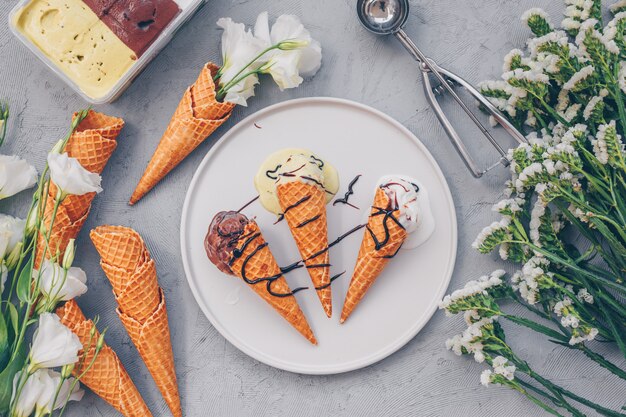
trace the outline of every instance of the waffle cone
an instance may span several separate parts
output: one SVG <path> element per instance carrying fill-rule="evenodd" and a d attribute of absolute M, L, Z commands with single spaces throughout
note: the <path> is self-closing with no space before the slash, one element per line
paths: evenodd
<path fill-rule="evenodd" d="M 89 213 L 89 207 L 82 217 L 72 221 L 65 207 L 61 205 L 58 208 L 52 224 L 52 230 L 46 249 L 46 236 L 50 228 L 53 211 L 54 200 L 47 200 L 42 225 L 42 232 L 38 234 L 37 241 L 37 250 L 34 260 L 34 268 L 38 269 L 42 263 L 44 255 L 48 259 L 59 253 L 59 260 L 62 256 L 70 240 L 77 236 L 86 220 Z"/>
<path fill-rule="evenodd" d="M 242 249 L 248 237 L 258 234 L 256 238 L 248 244 L 239 257 L 231 265 L 232 273 L 244 280 L 243 267 L 245 262 L 245 278 L 252 281 L 257 279 L 281 275 L 280 277 L 272 282 L 271 287 L 272 291 L 277 294 L 288 294 L 292 292 L 285 278 L 281 274 L 281 270 L 267 244 L 258 251 L 257 248 L 266 243 L 256 222 L 250 221 L 246 226 L 242 235 L 237 244 L 237 249 Z M 317 344 L 315 337 L 294 296 L 281 297 L 271 294 L 268 290 L 266 282 L 255 283 L 248 286 L 269 304 L 302 335 L 313 344 Z M 249 257 L 248 263 L 244 261 Z"/>
<path fill-rule="evenodd" d="M 101 257 L 101 266 L 111 283 L 118 305 L 117 312 L 131 339 L 138 350 L 174 417 L 182 417 L 182 413 L 176 375 L 164 294 L 158 283 L 156 267 L 142 238 L 137 232 L 129 228 L 118 226 L 101 226 L 91 231 L 90 236 Z"/>
<path fill-rule="evenodd" d="M 200 144 L 228 119 L 234 107 L 233 103 L 217 102 L 216 97 L 216 91 L 213 76 L 218 72 L 218 67 L 211 63 L 207 63 L 202 69 L 196 82 L 186 90 L 160 142 L 130 199 L 131 205 L 136 203 Z"/>
<path fill-rule="evenodd" d="M 285 217 L 308 271 L 322 305 L 327 316 L 332 317 L 332 292 L 330 286 L 330 274 L 327 227 L 326 200 L 325 192 L 319 187 L 299 181 L 294 181 L 281 184 L 277 187 L 277 193 L 281 208 L 285 213 Z M 311 197 L 304 202 L 295 206 L 300 201 L 307 196 Z M 316 220 L 303 224 L 311 219 Z"/>
<path fill-rule="evenodd" d="M 342 324 L 350 315 L 389 261 L 397 252 L 407 236 L 406 230 L 391 219 L 387 219 L 385 226 L 385 215 L 373 215 L 378 212 L 378 208 L 386 208 L 390 207 L 389 199 L 383 190 L 378 187 L 359 252 L 354 272 L 349 286 L 340 320 Z M 377 251 L 372 233 L 380 243 L 385 240 L 386 234 L 385 227 L 389 230 L 389 238 L 386 244 Z M 391 214 L 398 219 L 399 209 Z"/>
<path fill-rule="evenodd" d="M 182 412 L 179 395 L 172 348 L 165 299 L 162 289 L 158 288 L 158 292 L 160 299 L 156 309 L 151 316 L 141 321 L 137 320 L 125 313 L 120 304 L 117 312 L 129 335 L 145 363 L 149 371 L 153 376 L 156 384 L 175 417 L 182 417 Z"/>
<path fill-rule="evenodd" d="M 143 240 L 137 232 L 131 229 L 120 226 L 100 226 L 90 232 L 90 237 L 101 257 L 101 263 L 107 264 L 116 268 L 128 271 L 132 271 L 148 257 L 147 249 Z M 114 286 L 114 290 L 122 291 L 122 287 Z M 123 279 L 126 280 L 128 273 Z M 124 285 L 124 283 L 120 283 L 119 285 Z M 118 280 L 114 280 L 113 284 Z"/>
<path fill-rule="evenodd" d="M 77 127 L 68 140 L 64 150 L 70 157 L 76 158 L 81 165 L 89 171 L 101 174 L 117 145 L 116 139 L 124 125 L 124 121 L 120 118 L 110 116 L 90 110 L 87 115 Z M 80 196 L 70 195 L 61 202 L 57 212 L 50 236 L 49 248 L 45 250 L 48 259 L 58 251 L 62 257 L 70 239 L 76 238 L 88 215 L 95 193 L 90 193 Z M 47 214 L 51 212 L 57 192 L 57 186 L 51 182 L 45 204 Z M 45 240 L 40 232 L 35 259 L 35 268 L 42 263 Z M 45 229 L 50 225 L 50 218 L 44 220 Z M 59 215 L 66 216 L 68 220 L 59 219 Z M 74 114 L 74 118 L 78 116 Z"/>
<path fill-rule="evenodd" d="M 152 415 L 116 354 L 110 347 L 105 344 L 98 354 L 92 366 L 82 377 L 80 381 L 88 387 L 95 393 L 106 401 L 126 417 L 148 417 Z M 92 361 L 95 353 L 95 345 L 100 335 L 97 331 L 92 339 L 90 333 L 94 323 L 86 318 L 74 300 L 68 302 L 56 311 L 63 324 L 76 334 L 83 345 L 83 352 L 86 358 L 76 366 L 73 372 L 75 376 L 80 375 Z"/>

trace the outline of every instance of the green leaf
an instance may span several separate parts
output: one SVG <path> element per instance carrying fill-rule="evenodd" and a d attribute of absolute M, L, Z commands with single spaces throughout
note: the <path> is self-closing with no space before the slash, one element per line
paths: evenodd
<path fill-rule="evenodd" d="M 17 334 L 19 327 L 19 315 L 17 309 L 13 304 L 9 302 L 8 305 L 8 309 L 10 321 L 9 322 L 11 325 L 14 334 Z"/>
<path fill-rule="evenodd" d="M 9 338 L 7 324 L 4 315 L 0 313 L 0 368 L 3 368 L 6 364 L 10 355 L 9 346 Z"/>
<path fill-rule="evenodd" d="M 17 294 L 20 301 L 24 303 L 28 302 L 30 295 L 30 293 L 32 282 L 33 258 L 32 257 L 28 263 L 21 272 L 18 279 L 17 288 Z"/>
<path fill-rule="evenodd" d="M 23 368 L 27 357 L 25 348 L 22 348 L 17 354 L 15 358 L 0 372 L 0 415 L 7 415 L 10 405 L 14 375 Z"/>

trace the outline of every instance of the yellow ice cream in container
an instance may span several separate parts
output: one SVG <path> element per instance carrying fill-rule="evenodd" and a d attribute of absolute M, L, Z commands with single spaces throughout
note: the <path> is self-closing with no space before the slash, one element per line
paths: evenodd
<path fill-rule="evenodd" d="M 130 85 L 132 81 L 169 41 L 175 32 L 202 4 L 204 0 L 22 0 L 10 13 L 10 25 L 13 32 L 23 43 L 81 95 L 87 101 L 94 104 L 108 103 L 113 101 Z"/>

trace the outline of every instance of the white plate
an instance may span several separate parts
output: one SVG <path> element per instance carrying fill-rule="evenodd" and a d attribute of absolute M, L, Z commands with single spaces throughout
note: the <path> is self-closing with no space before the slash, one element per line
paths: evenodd
<path fill-rule="evenodd" d="M 235 346 L 253 358 L 280 369 L 307 374 L 333 374 L 365 367 L 390 355 L 412 339 L 429 320 L 447 288 L 455 263 L 457 243 L 457 227 L 453 201 L 446 181 L 438 165 L 425 147 L 410 131 L 388 116 L 369 107 L 349 101 L 331 98 L 307 98 L 276 104 L 247 117 L 222 137 L 205 157 L 194 176 L 188 191 L 182 213 L 181 236 L 182 258 L 189 284 L 200 307 L 216 329 Z M 339 171 L 341 184 L 338 196 L 346 191 L 348 182 L 358 174 L 364 174 L 354 188 L 355 193 L 350 199 L 361 211 L 345 205 L 328 206 L 329 236 L 331 240 L 364 221 L 373 197 L 376 181 L 385 174 L 404 174 L 416 178 L 428 189 L 436 223 L 435 233 L 425 244 L 417 249 L 402 251 L 392 260 L 346 323 L 339 325 L 339 317 L 362 237 L 362 231 L 353 234 L 330 251 L 331 274 L 347 270 L 346 274 L 333 283 L 333 318 L 327 318 L 314 291 L 303 291 L 295 295 L 318 340 L 318 346 L 313 346 L 298 333 L 240 279 L 223 274 L 208 260 L 202 243 L 213 215 L 222 210 L 236 210 L 256 195 L 252 179 L 263 160 L 274 151 L 289 147 L 308 148 L 333 164 Z M 249 217 L 254 216 L 280 265 L 287 265 L 299 259 L 297 249 L 285 221 L 275 224 L 276 217 L 256 202 L 243 211 Z M 307 271 L 300 269 L 286 275 L 291 288 L 311 284 Z"/>

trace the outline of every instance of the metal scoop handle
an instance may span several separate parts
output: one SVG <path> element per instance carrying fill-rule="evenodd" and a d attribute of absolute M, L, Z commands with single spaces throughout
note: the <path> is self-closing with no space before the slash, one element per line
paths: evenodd
<path fill-rule="evenodd" d="M 512 136 L 520 143 L 525 143 L 526 139 L 506 118 L 492 103 L 470 84 L 459 76 L 438 66 L 435 62 L 425 56 L 406 34 L 403 30 L 399 28 L 395 35 L 403 45 L 419 63 L 424 82 L 423 86 L 428 99 L 444 129 L 455 147 L 474 177 L 479 178 L 493 166 L 485 170 L 478 168 L 460 137 L 446 116 L 438 102 L 429 77 L 431 73 L 437 78 L 441 86 L 449 93 L 502 157 L 499 162 L 507 167 L 509 163 L 504 150 L 453 89 L 448 80 L 451 80 L 465 88 L 471 95 L 483 105 L 486 109 L 505 129 Z"/>

